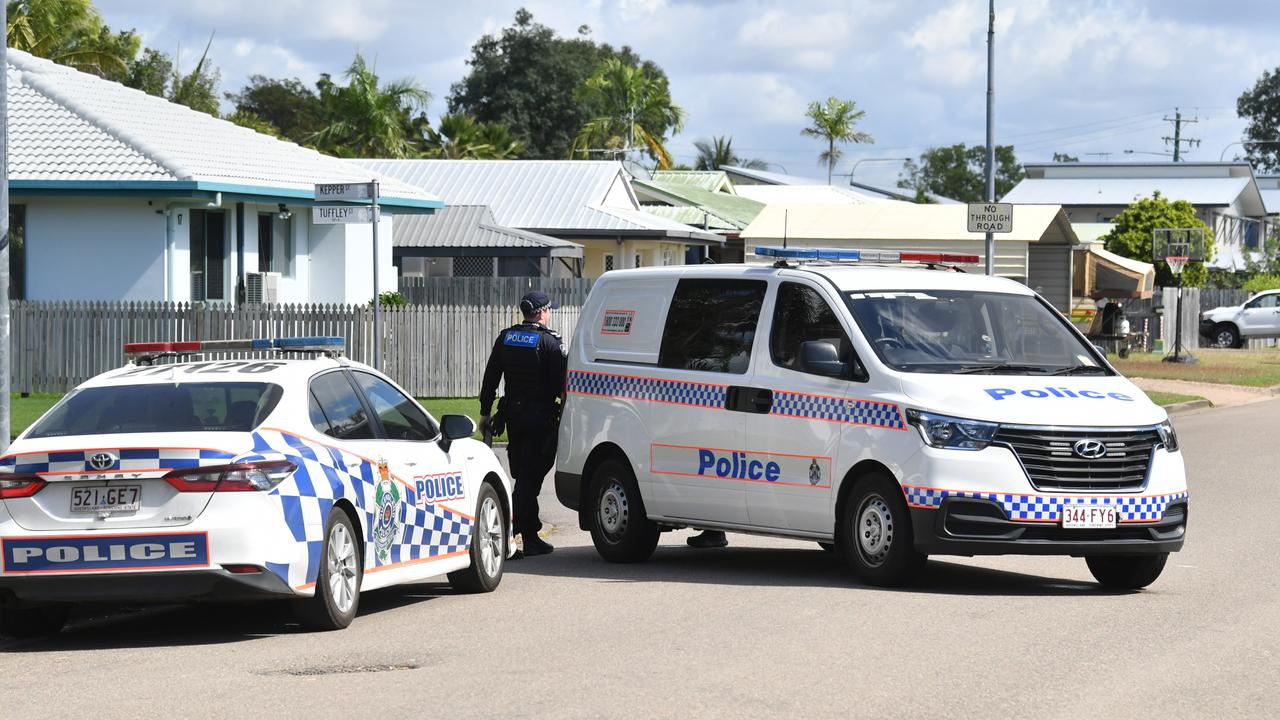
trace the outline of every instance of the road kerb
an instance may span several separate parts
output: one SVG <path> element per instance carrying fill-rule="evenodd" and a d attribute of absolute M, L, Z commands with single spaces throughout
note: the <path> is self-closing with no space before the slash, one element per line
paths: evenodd
<path fill-rule="evenodd" d="M 1214 407 L 1213 403 L 1206 399 L 1199 399 L 1171 404 L 1163 407 L 1167 413 L 1171 415 L 1202 409 L 1210 408 Z"/>

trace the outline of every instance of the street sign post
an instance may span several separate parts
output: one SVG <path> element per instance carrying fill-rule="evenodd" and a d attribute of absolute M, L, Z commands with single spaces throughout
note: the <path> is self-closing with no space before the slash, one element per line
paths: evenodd
<path fill-rule="evenodd" d="M 1006 233 L 1012 232 L 1013 226 L 1013 205 L 1009 203 L 969 203 L 967 217 L 967 232 Z"/>
<path fill-rule="evenodd" d="M 376 179 L 366 183 L 317 183 L 314 187 L 315 201 L 370 203 L 366 205 L 353 205 L 313 206 L 312 221 L 317 224 L 343 224 L 372 223 L 373 266 L 373 320 L 372 367 L 380 369 L 381 326 L 379 288 L 379 222 L 380 218 L 379 197 L 379 184 Z"/>

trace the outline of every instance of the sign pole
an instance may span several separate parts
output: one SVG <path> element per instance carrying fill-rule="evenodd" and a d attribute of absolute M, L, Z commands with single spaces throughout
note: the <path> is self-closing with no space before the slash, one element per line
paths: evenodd
<path fill-rule="evenodd" d="M 994 0 L 990 0 L 989 7 L 988 54 L 986 125 L 985 199 L 989 203 L 995 203 L 994 160 L 994 131 L 993 127 L 994 105 Z M 993 232 L 987 231 L 985 237 L 985 274 L 994 276 L 994 262 L 995 246 Z"/>
<path fill-rule="evenodd" d="M 373 259 L 373 283 L 374 287 L 373 308 L 373 364 L 374 369 L 380 370 L 380 361 L 382 337 L 381 331 L 379 285 L 379 222 L 380 218 L 379 205 L 379 183 L 375 178 L 371 183 L 371 197 L 372 203 L 371 212 Z"/>
<path fill-rule="evenodd" d="M 7 163 L 7 82 L 0 84 L 0 452 L 8 448 L 11 436 L 11 397 L 10 393 L 11 373 L 11 351 L 12 347 L 9 296 L 10 281 L 9 272 L 9 179 Z M 0 27 L 7 27 L 7 4 L 0 6 Z M 7 68 L 7 44 L 0 47 L 0 67 Z"/>

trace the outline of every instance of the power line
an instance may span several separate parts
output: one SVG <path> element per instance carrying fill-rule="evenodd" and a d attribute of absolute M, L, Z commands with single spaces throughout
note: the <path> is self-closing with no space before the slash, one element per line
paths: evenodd
<path fill-rule="evenodd" d="M 1174 134 L 1172 138 L 1166 136 L 1162 138 L 1166 144 L 1173 144 L 1173 162 L 1179 162 L 1181 154 L 1181 147 L 1184 142 L 1190 147 L 1200 146 L 1200 139 L 1181 138 L 1182 125 L 1185 123 L 1195 123 L 1199 121 L 1199 118 L 1184 119 L 1179 109 L 1175 108 L 1175 118 L 1163 117 L 1164 121 L 1174 123 Z"/>

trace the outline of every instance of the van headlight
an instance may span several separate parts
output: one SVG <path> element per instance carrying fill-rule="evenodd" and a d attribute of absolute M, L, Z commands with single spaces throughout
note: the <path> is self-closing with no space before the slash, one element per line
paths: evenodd
<path fill-rule="evenodd" d="M 907 421 L 918 429 L 925 443 L 931 447 L 964 450 L 981 450 L 988 446 L 998 428 L 998 424 L 953 417 L 911 409 L 907 409 Z"/>
<path fill-rule="evenodd" d="M 1158 427 L 1157 431 L 1160 439 L 1168 452 L 1177 452 L 1179 448 L 1177 437 L 1173 426 L 1169 420 L 1165 420 Z"/>

